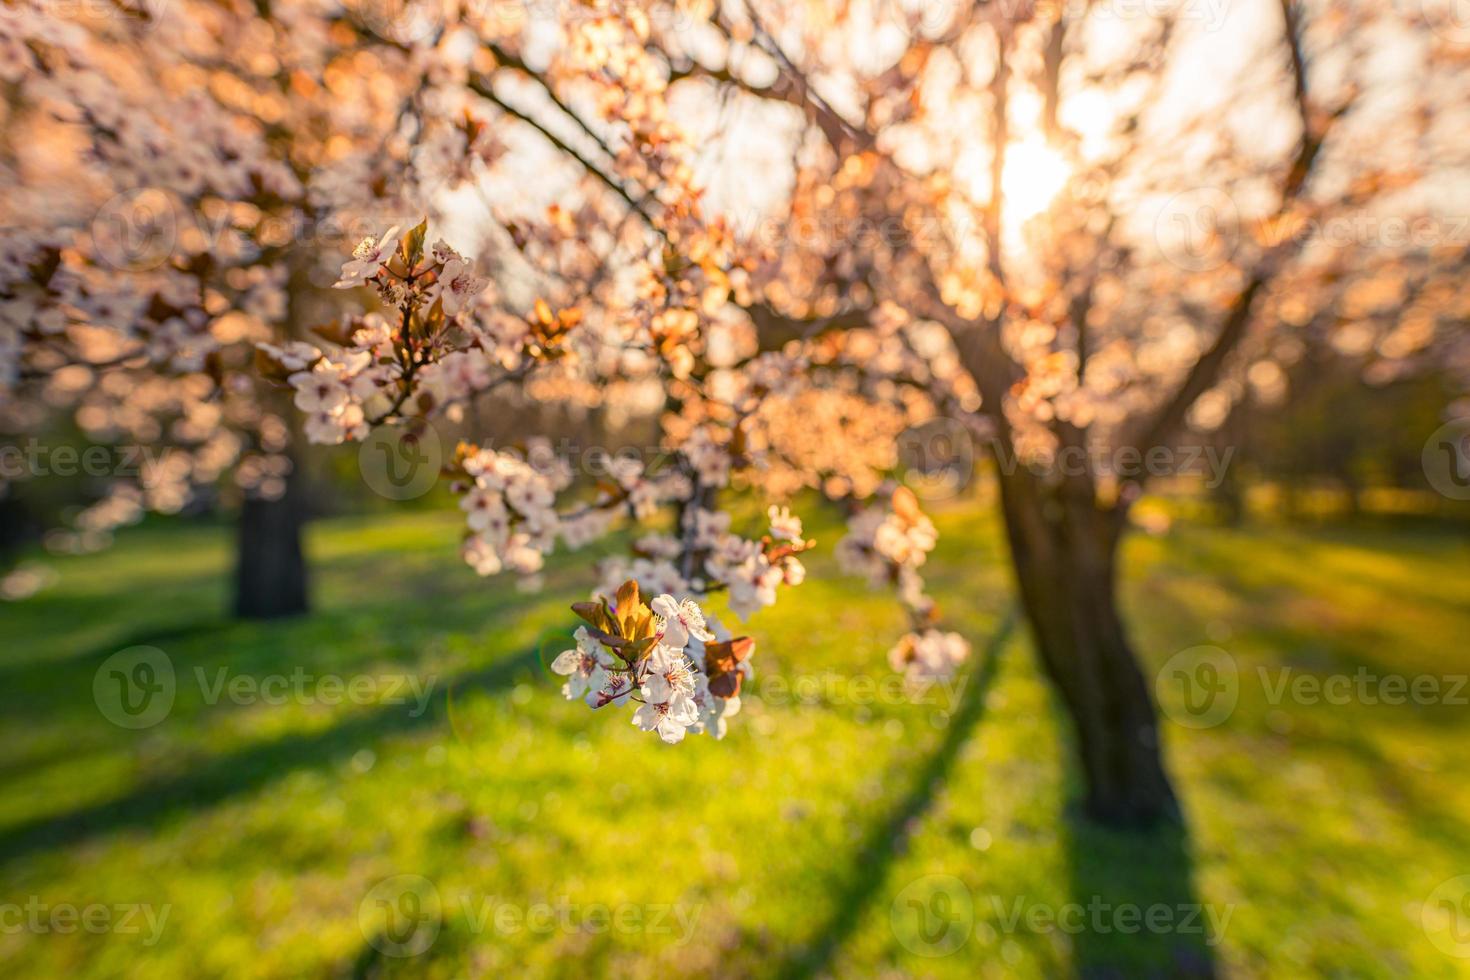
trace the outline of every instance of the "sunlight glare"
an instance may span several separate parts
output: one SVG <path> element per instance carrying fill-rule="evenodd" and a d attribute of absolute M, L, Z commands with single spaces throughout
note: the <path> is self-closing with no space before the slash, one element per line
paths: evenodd
<path fill-rule="evenodd" d="M 1064 156 L 1037 137 L 1029 137 L 1025 140 L 1008 146 L 1001 179 L 1005 210 L 1012 219 L 1024 221 L 1046 210 L 1050 203 L 1066 182 L 1070 169 Z"/>

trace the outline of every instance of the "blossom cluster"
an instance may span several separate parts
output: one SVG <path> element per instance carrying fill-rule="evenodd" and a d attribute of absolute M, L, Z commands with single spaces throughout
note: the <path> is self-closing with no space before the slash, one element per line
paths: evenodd
<path fill-rule="evenodd" d="M 858 511 L 848 522 L 848 533 L 837 545 L 837 556 L 845 572 L 866 576 L 874 586 L 895 585 L 907 606 L 920 610 L 924 609 L 923 582 L 917 571 L 924 563 L 937 542 L 937 533 L 930 519 L 922 513 L 912 492 L 902 486 L 889 493 L 889 507 L 873 506 Z"/>
<path fill-rule="evenodd" d="M 310 442 L 332 445 L 365 437 L 369 429 L 364 406 L 387 387 L 397 373 L 394 365 L 376 363 L 365 331 L 359 331 L 357 339 L 362 340 L 330 356 L 308 342 L 294 341 L 281 346 L 261 343 L 258 350 L 289 373 L 285 380 L 293 390 L 293 404 L 305 414 L 304 430 Z"/>
<path fill-rule="evenodd" d="M 907 632 L 889 652 L 888 657 L 893 669 L 903 674 L 911 686 L 921 689 L 929 684 L 952 676 L 959 665 L 967 659 L 970 651 L 968 643 L 959 633 L 928 629 L 921 632 Z"/>
<path fill-rule="evenodd" d="M 750 539 L 731 532 L 732 514 L 693 506 L 684 509 L 679 536 L 651 534 L 636 540 L 632 559 L 617 557 L 605 560 L 599 567 L 601 583 L 599 594 L 610 595 L 620 581 L 632 577 L 647 591 L 702 594 L 725 589 L 730 610 L 743 621 L 759 610 L 775 604 L 779 586 L 797 586 L 805 580 L 806 569 L 798 556 L 815 544 L 803 539 L 802 522 L 783 507 L 771 506 L 768 512 L 770 531 L 758 539 Z"/>
<path fill-rule="evenodd" d="M 923 579 L 918 572 L 937 543 L 937 532 L 932 522 L 919 508 L 915 494 L 902 486 L 891 489 L 886 507 L 873 506 L 860 511 L 848 522 L 848 533 L 837 545 L 838 560 L 847 573 L 865 575 L 873 586 L 894 586 L 915 627 L 890 650 L 890 663 L 917 686 L 951 675 L 969 653 L 968 643 L 957 633 L 943 633 L 931 627 L 938 618 L 938 607 L 925 592 Z"/>
<path fill-rule="evenodd" d="M 472 311 L 474 300 L 488 288 L 488 281 L 473 274 L 473 263 L 442 241 L 425 250 L 426 222 L 399 237 L 397 227 L 363 240 L 343 266 L 336 288 L 372 286 L 397 322 L 392 324 L 377 314 L 348 318 L 320 332 L 335 343 L 335 353 L 327 353 L 312 344 L 297 340 L 283 345 L 259 344 L 267 373 L 291 385 L 296 406 L 306 414 L 305 432 L 312 442 L 330 445 L 365 438 L 371 426 L 398 417 L 413 398 L 421 408 L 471 397 L 491 384 L 491 367 L 474 329 L 459 319 Z"/>
<path fill-rule="evenodd" d="M 749 661 L 755 645 L 748 637 L 732 638 L 713 617 L 708 617 L 692 598 L 677 599 L 671 594 L 660 594 L 648 604 L 642 603 L 637 583 L 630 580 L 619 587 L 611 604 L 604 598 L 572 607 L 588 624 L 575 630 L 576 647 L 560 653 L 549 666 L 555 673 L 568 677 L 561 690 L 567 699 L 583 699 L 592 709 L 637 702 L 632 722 L 644 731 L 655 731 L 665 743 L 675 744 L 691 733 L 708 733 L 719 739 L 726 735 L 728 719 L 740 711 L 740 689 L 752 673 Z"/>
<path fill-rule="evenodd" d="M 564 466 L 535 466 L 513 453 L 460 445 L 451 468 L 457 476 L 455 488 L 462 491 L 460 506 L 466 516 L 468 533 L 461 550 L 465 560 L 479 575 L 489 576 L 506 569 L 527 577 L 538 572 L 564 530 L 555 506 L 557 495 L 571 484 L 571 470 Z"/>

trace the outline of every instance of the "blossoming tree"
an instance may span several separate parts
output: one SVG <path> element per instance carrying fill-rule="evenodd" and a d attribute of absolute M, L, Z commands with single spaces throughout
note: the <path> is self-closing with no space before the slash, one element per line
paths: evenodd
<path fill-rule="evenodd" d="M 19 0 L 0 15 L 0 82 L 5 83 L 0 171 L 9 187 L 0 211 L 0 431 L 15 440 L 49 430 L 67 416 L 91 442 L 144 449 L 118 453 L 105 496 L 73 522 L 84 541 L 137 519 L 145 509 L 175 512 L 204 490 L 220 487 L 241 503 L 236 610 L 246 616 L 281 616 L 307 607 L 307 579 L 300 539 L 304 505 L 299 477 L 299 436 L 290 405 L 254 366 L 257 342 L 285 342 L 331 314 L 332 251 L 404 204 L 400 193 L 431 197 L 401 179 L 414 132 L 419 153 L 450 145 L 461 164 L 491 149 L 460 124 L 419 131 L 418 99 L 429 63 L 374 33 L 363 18 L 333 2 L 272 5 L 191 3 L 69 7 Z"/>
<path fill-rule="evenodd" d="M 955 669 L 967 647 L 943 626 L 920 573 L 936 535 L 894 452 L 901 435 L 933 427 L 991 450 L 1020 600 L 1042 661 L 1074 723 L 1090 814 L 1112 823 L 1145 824 L 1175 812 L 1149 692 L 1117 605 L 1118 548 L 1151 469 L 1121 473 L 1099 461 L 1171 449 L 1192 428 L 1220 425 L 1247 386 L 1269 386 L 1305 330 L 1367 332 L 1357 354 L 1375 370 L 1407 370 L 1461 333 L 1463 249 L 1441 234 L 1393 243 L 1359 229 L 1340 242 L 1320 233 L 1333 220 L 1436 219 L 1449 212 L 1434 191 L 1464 156 L 1449 107 L 1465 105 L 1464 51 L 1429 14 L 1265 1 L 1238 15 L 1227 44 L 1182 12 L 1154 18 L 1032 4 L 625 2 L 530 10 L 499 4 L 184 6 L 180 38 L 179 103 L 193 105 L 200 72 L 221 71 L 202 119 L 148 103 L 119 114 L 94 82 L 60 98 L 105 145 L 119 119 L 151 112 L 164 133 L 221 133 L 206 161 L 167 143 L 121 141 L 106 169 L 177 167 L 198 213 L 228 215 L 229 246 L 205 261 L 176 257 L 120 317 L 91 309 L 92 292 L 52 280 L 72 266 L 97 271 L 74 244 L 24 240 L 7 266 L 24 314 L 11 322 L 8 362 L 53 377 L 74 360 L 45 362 L 57 322 L 71 344 L 89 327 L 214 338 L 256 281 L 274 298 L 325 260 L 337 260 L 343 316 L 291 315 L 290 329 L 222 331 L 259 354 L 259 374 L 292 398 L 306 439 L 331 445 L 462 416 L 485 395 L 652 405 L 671 461 L 658 468 L 619 458 L 590 485 L 534 438 L 520 447 L 460 445 L 448 466 L 466 519 L 463 557 L 478 573 L 535 576 L 554 547 L 580 547 L 625 520 L 652 524 L 626 557 L 605 561 L 573 645 L 551 665 L 594 710 L 633 705 L 633 721 L 667 741 L 725 730 L 752 664 L 752 643 L 708 614 L 704 601 L 719 591 L 742 620 L 803 581 L 804 528 L 781 503 L 801 489 L 848 503 L 853 517 L 838 550 L 845 566 L 893 589 L 913 620 L 890 659 L 917 683 Z M 382 215 L 383 220 L 354 250 L 262 247 L 266 214 Z M 30 21 L 16 48 L 21 83 L 43 90 L 53 43 Z M 736 534 L 735 503 L 753 495 L 771 506 L 758 536 Z M 1385 291 L 1370 303 L 1344 280 L 1371 276 Z M 555 203 L 525 206 L 548 183 Z"/>

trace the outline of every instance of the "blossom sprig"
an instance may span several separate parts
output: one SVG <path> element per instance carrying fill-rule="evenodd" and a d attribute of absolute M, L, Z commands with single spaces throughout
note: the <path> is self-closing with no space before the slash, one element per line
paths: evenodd
<path fill-rule="evenodd" d="M 911 607 L 923 608 L 922 581 L 916 574 L 937 542 L 937 532 L 932 523 L 919 507 L 916 496 L 905 486 L 890 488 L 886 506 L 873 506 L 858 511 L 848 522 L 848 533 L 837 545 L 837 557 L 846 572 L 866 575 L 873 586 L 896 585 Z"/>
<path fill-rule="evenodd" d="M 683 508 L 678 536 L 649 535 L 636 541 L 632 559 L 612 558 L 602 564 L 600 594 L 608 594 L 624 578 L 633 577 L 647 590 L 703 595 L 724 590 L 731 611 L 743 621 L 758 610 L 776 604 L 779 586 L 798 586 L 805 580 L 806 570 L 798 556 L 816 546 L 814 541 L 801 539 L 801 522 L 784 508 L 771 508 L 772 532 L 754 540 L 731 532 L 731 514 L 692 504 Z"/>
<path fill-rule="evenodd" d="M 775 604 L 777 587 L 800 585 L 806 578 L 806 569 L 798 556 L 815 547 L 816 541 L 803 539 L 801 520 L 792 516 L 787 508 L 773 506 L 768 510 L 771 532 L 752 542 L 730 535 L 719 537 L 705 567 L 716 586 L 727 588 L 730 609 L 743 620 L 757 610 Z"/>
<path fill-rule="evenodd" d="M 559 654 L 551 664 L 552 671 L 568 678 L 561 691 L 568 699 L 582 698 L 592 709 L 637 702 L 632 722 L 644 731 L 655 731 L 665 743 L 675 744 L 691 733 L 708 733 L 719 739 L 727 733 L 727 720 L 739 712 L 742 682 L 751 675 L 750 659 L 755 645 L 751 637 L 731 637 L 689 597 L 679 601 L 672 594 L 661 594 L 645 605 L 636 581 L 630 579 L 617 588 L 613 603 L 603 597 L 573 604 L 572 610 L 588 624 L 575 631 L 576 646 Z"/>
<path fill-rule="evenodd" d="M 403 309 L 438 306 L 445 317 L 456 317 L 478 295 L 486 290 L 489 281 L 476 275 L 474 263 L 441 240 L 426 249 L 427 223 L 426 219 L 400 236 L 396 225 L 380 235 L 366 237 L 354 249 L 352 258 L 344 264 L 334 288 L 352 288 L 370 284 L 387 306 Z"/>
<path fill-rule="evenodd" d="M 913 690 L 921 690 L 936 682 L 940 682 L 952 676 L 960 664 L 967 660 L 970 650 L 969 644 L 959 633 L 930 629 L 905 634 L 889 651 L 888 658 L 893 669 L 905 675 L 905 680 Z"/>
<path fill-rule="evenodd" d="M 645 521 L 665 505 L 688 500 L 693 486 L 676 468 L 657 473 L 646 472 L 640 461 L 621 458 L 610 464 L 609 479 L 599 480 L 590 498 L 558 504 L 558 500 L 572 488 L 574 474 L 570 464 L 554 455 L 549 440 L 534 437 L 522 448 L 497 449 L 461 443 L 447 467 L 452 491 L 458 495 L 468 524 L 461 555 L 483 577 L 509 570 L 525 577 L 537 574 L 559 541 L 571 550 L 579 549 L 609 532 L 620 518 Z M 664 560 L 656 570 L 641 557 L 635 561 L 636 575 L 620 574 L 606 592 L 611 596 L 620 582 L 634 576 L 651 591 L 690 591 L 687 582 Z"/>
<path fill-rule="evenodd" d="M 442 410 L 490 390 L 507 381 L 523 379 L 537 359 L 550 360 L 553 352 L 543 347 L 506 350 L 497 326 L 483 327 L 476 318 L 490 283 L 474 273 L 475 262 L 442 241 L 426 246 L 427 222 L 423 222 L 399 236 L 397 227 L 360 241 L 335 284 L 337 288 L 372 287 L 385 307 L 384 314 L 351 315 L 315 329 L 327 348 L 302 341 L 258 345 L 257 367 L 264 376 L 293 387 L 296 406 L 308 415 L 305 430 L 310 441 L 326 444 L 362 439 L 374 425 Z"/>
<path fill-rule="evenodd" d="M 556 510 L 556 496 L 570 485 L 573 476 L 567 466 L 535 466 L 517 454 L 460 443 L 448 468 L 466 518 L 467 532 L 461 552 L 465 560 L 480 575 L 489 576 L 506 569 L 527 577 L 539 572 L 563 530 L 563 520 Z"/>
<path fill-rule="evenodd" d="M 837 544 L 838 561 L 847 573 L 864 575 L 874 587 L 891 586 L 909 613 L 912 629 L 889 651 L 890 662 L 916 689 L 948 676 L 968 657 L 969 645 L 958 633 L 945 633 L 934 628 L 940 617 L 938 606 L 924 590 L 924 581 L 918 572 L 937 543 L 937 530 L 920 508 L 915 494 L 904 486 L 889 487 L 886 506 L 873 506 L 857 512 L 848 522 L 848 534 Z"/>

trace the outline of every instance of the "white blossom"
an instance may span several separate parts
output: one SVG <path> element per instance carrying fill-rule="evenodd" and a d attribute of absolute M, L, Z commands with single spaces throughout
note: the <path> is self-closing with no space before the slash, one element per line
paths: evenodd
<path fill-rule="evenodd" d="M 355 247 L 352 259 L 343 264 L 339 280 L 333 284 L 337 288 L 350 288 L 361 285 L 378 272 L 380 265 L 389 260 L 396 245 L 399 228 L 394 226 L 385 231 L 382 235 L 375 238 L 371 236 L 366 238 Z"/>
<path fill-rule="evenodd" d="M 662 740 L 669 744 L 675 744 L 683 740 L 689 727 L 698 723 L 700 714 L 691 696 L 684 695 L 665 702 L 646 702 L 634 712 L 633 723 L 644 731 L 656 731 Z"/>
<path fill-rule="evenodd" d="M 579 627 L 575 632 L 576 648 L 564 651 L 550 664 L 552 672 L 569 677 L 561 691 L 566 699 L 589 698 L 589 703 L 607 683 L 607 668 L 614 664 L 614 658 L 605 651 L 600 642 L 591 636 L 585 627 Z"/>
<path fill-rule="evenodd" d="M 693 599 L 687 598 L 680 602 L 675 600 L 672 595 L 664 594 L 656 597 L 650 604 L 652 611 L 660 617 L 660 640 L 670 648 L 681 650 L 687 645 L 691 637 L 704 641 L 712 641 L 714 637 L 707 628 L 702 612 Z"/>

